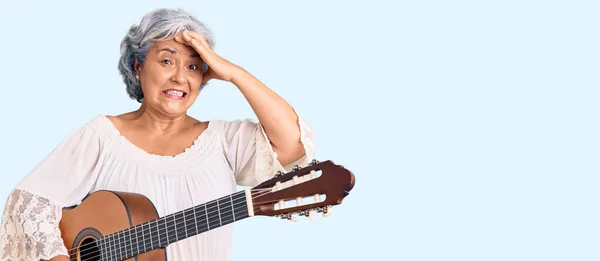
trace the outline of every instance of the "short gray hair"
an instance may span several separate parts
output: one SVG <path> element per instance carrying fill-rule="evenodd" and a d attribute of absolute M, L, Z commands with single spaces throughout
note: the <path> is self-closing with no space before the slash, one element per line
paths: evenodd
<path fill-rule="evenodd" d="M 171 39 L 185 30 L 195 31 L 205 38 L 211 49 L 214 49 L 214 37 L 212 32 L 207 26 L 185 11 L 180 9 L 168 9 L 164 8 L 155 10 L 143 16 L 139 24 L 132 25 L 121 43 L 120 50 L 121 56 L 119 60 L 118 67 L 119 72 L 126 86 L 126 90 L 131 99 L 134 99 L 141 103 L 144 97 L 140 83 L 136 77 L 135 64 L 136 58 L 139 64 L 143 64 L 145 60 L 147 52 L 154 41 Z M 203 67 L 204 73 L 208 69 L 208 65 L 204 62 Z M 207 84 L 203 83 L 200 88 Z"/>

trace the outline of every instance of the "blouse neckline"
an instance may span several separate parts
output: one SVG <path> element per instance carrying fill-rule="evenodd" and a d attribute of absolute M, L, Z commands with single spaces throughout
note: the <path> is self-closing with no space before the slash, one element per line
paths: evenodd
<path fill-rule="evenodd" d="M 197 151 L 199 145 L 204 139 L 212 130 L 212 121 L 209 121 L 207 126 L 196 138 L 191 145 L 182 152 L 175 155 L 162 155 L 150 153 L 146 151 L 134 144 L 125 137 L 121 133 L 114 124 L 107 116 L 102 114 L 100 117 L 109 129 L 110 132 L 118 136 L 119 142 L 120 143 L 131 149 L 129 152 L 137 152 L 141 157 L 145 157 L 165 159 L 180 159 L 184 158 L 193 151 Z"/>

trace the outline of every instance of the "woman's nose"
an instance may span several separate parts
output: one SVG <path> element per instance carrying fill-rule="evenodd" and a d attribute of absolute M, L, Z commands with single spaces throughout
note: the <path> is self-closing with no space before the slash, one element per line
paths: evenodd
<path fill-rule="evenodd" d="M 179 83 L 181 84 L 186 82 L 185 71 L 185 70 L 181 68 L 177 68 L 179 69 L 176 69 L 171 78 L 172 81 L 175 82 Z"/>

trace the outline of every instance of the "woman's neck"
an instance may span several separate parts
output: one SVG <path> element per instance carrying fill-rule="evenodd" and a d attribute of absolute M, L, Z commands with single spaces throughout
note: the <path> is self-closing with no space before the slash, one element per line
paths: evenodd
<path fill-rule="evenodd" d="M 172 134 L 181 132 L 184 129 L 191 127 L 192 122 L 187 114 L 183 113 L 178 115 L 166 115 L 146 107 L 142 105 L 139 109 L 130 113 L 130 119 L 136 126 L 145 130 L 150 133 L 165 135 L 163 134 Z"/>

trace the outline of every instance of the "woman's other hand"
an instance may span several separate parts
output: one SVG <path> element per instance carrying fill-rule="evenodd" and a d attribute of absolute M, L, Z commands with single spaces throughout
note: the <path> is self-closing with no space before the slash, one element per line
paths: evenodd
<path fill-rule="evenodd" d="M 202 83 L 204 83 L 212 79 L 216 79 L 225 81 L 232 82 L 237 74 L 243 71 L 242 68 L 228 61 L 217 54 L 210 48 L 203 36 L 196 32 L 188 30 L 176 36 L 175 41 L 180 43 L 189 45 L 195 49 L 201 57 L 201 58 L 208 66 L 208 71 L 204 73 Z"/>

